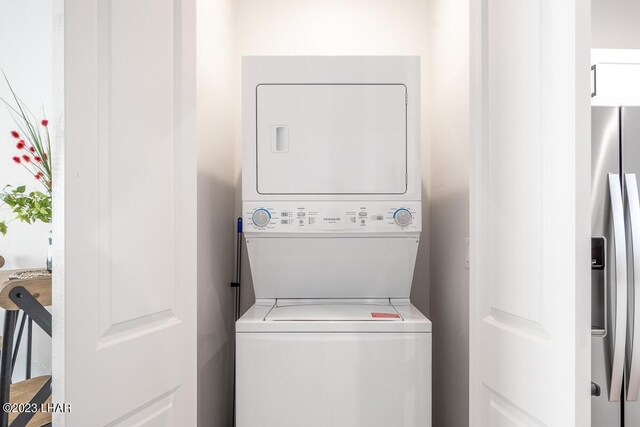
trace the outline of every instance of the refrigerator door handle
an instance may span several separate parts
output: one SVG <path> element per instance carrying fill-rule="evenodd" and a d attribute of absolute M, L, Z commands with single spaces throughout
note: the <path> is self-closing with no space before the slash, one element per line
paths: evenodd
<path fill-rule="evenodd" d="M 614 280 L 613 286 L 609 286 L 611 292 L 615 292 L 615 297 L 610 299 L 615 306 L 611 313 L 614 317 L 608 326 L 614 332 L 610 335 L 611 343 L 611 377 L 609 385 L 609 401 L 620 401 L 624 372 L 625 353 L 627 301 L 627 261 L 625 237 L 624 211 L 620 175 L 616 174 L 608 174 L 608 179 L 611 207 L 612 236 L 614 247 L 614 260 L 615 268 L 612 272 Z"/>
<path fill-rule="evenodd" d="M 637 401 L 639 396 L 640 386 L 640 350 L 638 347 L 640 344 L 640 316 L 636 315 L 640 309 L 640 198 L 638 192 L 637 178 L 635 174 L 625 174 L 625 178 L 626 200 L 628 216 L 629 230 L 631 238 L 631 254 L 630 258 L 633 263 L 631 270 L 631 279 L 629 282 L 629 295 L 630 299 L 627 316 L 628 322 L 627 352 L 626 356 L 627 360 L 627 395 L 626 399 L 629 401 Z"/>

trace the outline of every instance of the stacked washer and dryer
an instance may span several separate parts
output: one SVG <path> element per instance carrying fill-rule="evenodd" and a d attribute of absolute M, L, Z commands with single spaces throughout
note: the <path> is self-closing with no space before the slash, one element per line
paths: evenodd
<path fill-rule="evenodd" d="M 420 123 L 420 62 L 418 57 L 264 57 L 243 57 L 242 74 L 243 171 L 242 176 L 243 221 L 256 302 L 236 323 L 237 407 L 237 427 L 425 427 L 431 425 L 431 322 L 408 301 L 421 231 Z"/>

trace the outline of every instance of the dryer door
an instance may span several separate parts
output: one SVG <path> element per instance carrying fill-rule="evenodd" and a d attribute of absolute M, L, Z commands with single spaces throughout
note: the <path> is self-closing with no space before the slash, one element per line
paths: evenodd
<path fill-rule="evenodd" d="M 407 90 L 403 84 L 262 84 L 257 87 L 257 109 L 256 113 L 257 191 L 262 194 L 404 194 L 407 189 Z"/>

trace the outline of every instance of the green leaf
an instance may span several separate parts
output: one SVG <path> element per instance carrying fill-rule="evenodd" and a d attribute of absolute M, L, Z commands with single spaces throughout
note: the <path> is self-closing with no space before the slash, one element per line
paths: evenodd
<path fill-rule="evenodd" d="M 7 231 L 7 227 L 5 221 L 3 220 L 4 221 L 0 221 L 0 232 L 3 236 L 6 235 Z"/>
<path fill-rule="evenodd" d="M 50 223 L 52 214 L 51 209 L 51 196 L 38 191 L 32 191 L 25 195 L 26 186 L 22 186 L 15 188 L 8 186 L 0 193 L 0 198 L 5 204 L 11 208 L 17 220 L 30 224 L 39 221 L 46 223 Z"/>

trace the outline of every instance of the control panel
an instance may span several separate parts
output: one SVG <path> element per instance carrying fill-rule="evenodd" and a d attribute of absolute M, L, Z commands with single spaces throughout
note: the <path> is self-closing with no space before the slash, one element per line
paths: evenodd
<path fill-rule="evenodd" d="M 365 232 L 421 232 L 421 211 L 420 202 L 342 202 L 243 202 L 243 218 L 246 232 L 323 232 L 340 231 Z"/>

